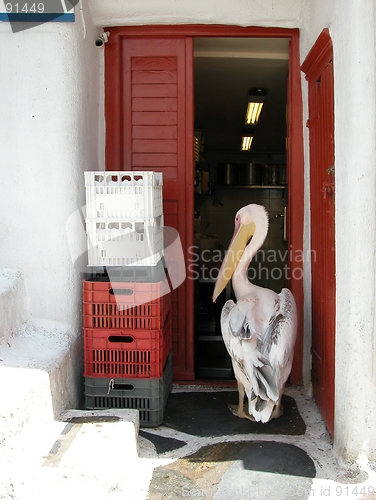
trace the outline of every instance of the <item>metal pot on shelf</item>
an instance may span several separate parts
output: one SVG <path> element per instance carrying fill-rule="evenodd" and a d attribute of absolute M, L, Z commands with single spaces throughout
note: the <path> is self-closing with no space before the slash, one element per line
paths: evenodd
<path fill-rule="evenodd" d="M 277 164 L 269 164 L 268 168 L 269 170 L 269 185 L 273 186 L 279 184 L 279 165 Z"/>
<path fill-rule="evenodd" d="M 258 163 L 249 163 L 247 164 L 242 164 L 240 168 L 240 185 L 261 185 L 262 181 L 262 164 Z"/>
<path fill-rule="evenodd" d="M 217 183 L 220 185 L 237 185 L 239 181 L 239 168 L 238 164 L 226 163 L 228 164 L 222 163 L 217 164 Z"/>

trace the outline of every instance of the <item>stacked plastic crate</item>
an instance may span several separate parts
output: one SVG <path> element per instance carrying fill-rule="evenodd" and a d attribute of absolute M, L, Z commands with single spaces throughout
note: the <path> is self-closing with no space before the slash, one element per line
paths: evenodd
<path fill-rule="evenodd" d="M 85 387 L 85 405 L 87 409 L 125 408 L 139 410 L 141 427 L 156 426 L 162 422 L 165 407 L 172 385 L 172 355 L 171 293 L 163 259 L 163 225 L 162 174 L 155 172 L 85 172 L 86 200 L 86 225 L 89 273 L 83 284 L 84 367 Z"/>

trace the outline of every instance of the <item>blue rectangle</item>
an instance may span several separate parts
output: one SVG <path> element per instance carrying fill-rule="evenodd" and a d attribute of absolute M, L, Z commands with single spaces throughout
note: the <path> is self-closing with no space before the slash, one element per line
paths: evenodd
<path fill-rule="evenodd" d="M 8 13 L 0 13 L 0 21 L 13 22 L 31 22 L 36 23 L 59 22 L 66 22 L 66 23 L 75 21 L 75 17 L 74 13 Z"/>

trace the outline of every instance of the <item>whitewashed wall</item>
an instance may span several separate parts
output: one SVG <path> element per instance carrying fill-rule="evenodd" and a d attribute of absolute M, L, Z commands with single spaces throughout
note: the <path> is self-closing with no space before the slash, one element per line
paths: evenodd
<path fill-rule="evenodd" d="M 80 322 L 81 283 L 72 261 L 69 244 L 78 253 L 85 250 L 82 232 L 72 224 L 67 235 L 66 223 L 71 213 L 84 204 L 83 171 L 103 168 L 103 94 L 100 90 L 102 50 L 95 47 L 95 29 L 88 11 L 76 9 L 76 23 L 49 23 L 13 34 L 8 23 L 0 23 L 0 65 L 2 73 L 0 81 L 0 121 L 1 133 L 0 164 L 2 181 L 0 185 L 0 266 L 19 269 L 24 277 L 27 297 L 27 312 L 29 320 L 44 319 L 64 323 L 81 335 Z"/>

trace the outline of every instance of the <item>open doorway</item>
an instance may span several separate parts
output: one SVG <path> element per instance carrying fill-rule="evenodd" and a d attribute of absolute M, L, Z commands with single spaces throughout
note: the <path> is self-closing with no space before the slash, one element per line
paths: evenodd
<path fill-rule="evenodd" d="M 295 346 L 295 356 L 290 378 L 291 383 L 300 383 L 302 375 L 303 329 L 303 263 L 301 257 L 303 249 L 304 208 L 304 163 L 303 146 L 301 78 L 298 29 L 227 26 L 198 26 L 194 25 L 164 26 L 133 26 L 108 28 L 111 34 L 105 51 L 106 170 L 151 170 L 163 173 L 164 223 L 178 230 L 188 265 L 191 256 L 190 249 L 194 247 L 194 181 L 195 175 L 194 142 L 194 41 L 199 38 L 232 40 L 245 39 L 288 40 L 289 48 L 287 95 L 287 120 L 284 113 L 284 124 L 287 121 L 286 173 L 288 187 L 285 191 L 287 206 L 286 228 L 287 232 L 289 269 L 289 286 L 296 300 L 298 311 L 298 336 Z M 192 266 L 186 265 L 187 279 L 172 294 L 173 377 L 175 381 L 190 381 L 195 380 L 194 283 Z M 226 228 L 232 233 L 232 214 Z M 210 148 L 207 136 L 205 149 Z"/>
<path fill-rule="evenodd" d="M 195 136 L 195 180 L 194 219 L 195 245 L 197 249 L 195 287 L 195 379 L 224 380 L 234 379 L 230 358 L 223 343 L 220 326 L 220 313 L 225 300 L 233 296 L 230 285 L 214 305 L 211 300 L 216 275 L 223 255 L 229 244 L 234 229 L 234 217 L 238 209 L 250 203 L 256 203 L 265 206 L 269 213 L 269 231 L 267 239 L 250 267 L 249 276 L 252 282 L 272 289 L 278 293 L 286 285 L 289 242 L 286 229 L 287 181 L 286 171 L 287 103 L 289 60 L 289 38 L 219 38 L 197 37 L 194 41 L 194 114 Z M 258 123 L 254 125 L 245 125 L 245 115 L 248 91 L 252 88 L 262 90 L 264 104 Z M 249 151 L 241 151 L 241 139 L 245 132 L 254 137 Z"/>

